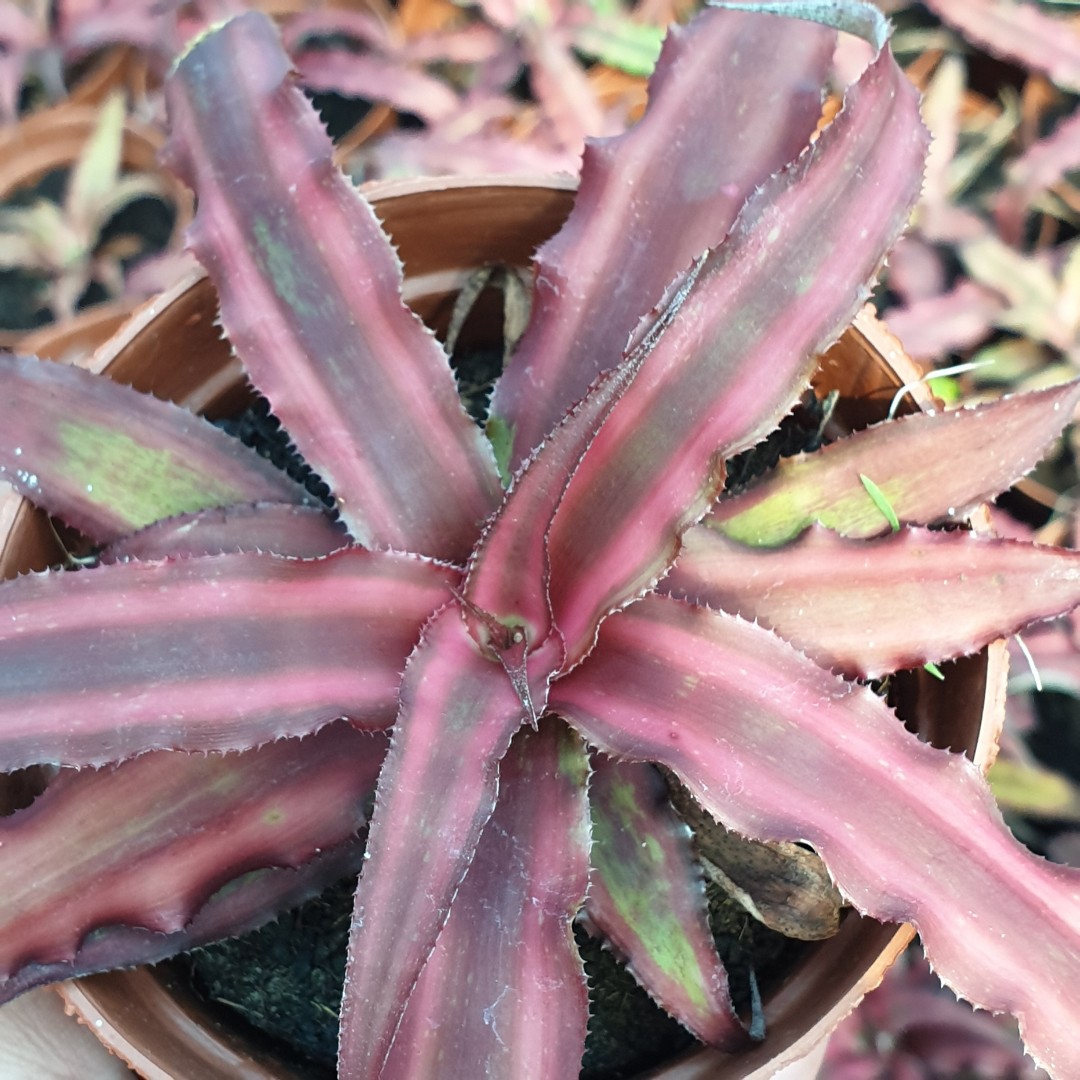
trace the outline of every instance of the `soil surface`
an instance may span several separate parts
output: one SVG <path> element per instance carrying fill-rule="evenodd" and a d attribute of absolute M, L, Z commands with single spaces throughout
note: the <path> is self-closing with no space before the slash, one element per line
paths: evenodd
<path fill-rule="evenodd" d="M 254 1028 L 285 1049 L 286 1056 L 313 1067 L 312 1077 L 333 1077 L 337 1047 L 338 1015 L 344 977 L 354 881 L 348 878 L 266 926 L 241 937 L 192 951 L 175 962 L 201 998 L 242 1024 Z M 608 949 L 578 926 L 575 931 L 590 987 L 591 1013 L 582 1080 L 617 1080 L 635 1075 L 695 1045 L 693 1038 L 650 999 Z M 710 913 L 719 952 L 728 970 L 734 1001 L 746 1018 L 750 1014 L 750 966 L 765 993 L 804 953 L 805 946 L 753 923 L 738 906 L 710 886 Z"/>

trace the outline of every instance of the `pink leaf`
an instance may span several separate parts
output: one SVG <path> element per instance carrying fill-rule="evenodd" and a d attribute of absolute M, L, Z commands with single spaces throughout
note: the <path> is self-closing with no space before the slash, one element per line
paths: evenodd
<path fill-rule="evenodd" d="M 382 1075 L 387 1080 L 439 1075 L 452 1062 L 456 1075 L 487 1078 L 572 1077 L 581 1069 L 588 1013 L 587 987 L 570 922 L 583 902 L 589 878 L 588 755 L 576 735 L 553 718 L 543 722 L 538 733 L 520 731 L 500 768 L 499 798 L 445 926 L 411 996 Z"/>
<path fill-rule="evenodd" d="M 519 464 L 582 395 L 600 372 L 617 364 L 630 333 L 673 278 L 707 247 L 720 243 L 749 192 L 803 148 L 820 114 L 819 89 L 828 64 L 832 40 L 827 31 L 796 22 L 729 13 L 713 13 L 686 27 L 672 28 L 652 80 L 646 116 L 624 136 L 587 143 L 580 188 L 568 225 L 539 251 L 534 319 L 493 396 L 492 411 L 515 430 L 513 465 Z"/>
<path fill-rule="evenodd" d="M 13 123 L 17 120 L 20 92 L 27 68 L 34 57 L 35 52 L 47 46 L 47 38 L 45 13 L 41 11 L 36 18 L 13 0 L 6 0 L 0 7 L 0 122 L 7 124 Z"/>
<path fill-rule="evenodd" d="M 618 367 L 602 375 L 519 471 L 499 510 L 481 536 L 471 558 L 466 577 L 465 596 L 475 613 L 471 623 L 474 635 L 484 646 L 506 653 L 508 646 L 521 645 L 525 653 L 534 653 L 532 666 L 538 675 L 546 676 L 561 665 L 565 656 L 560 635 L 553 632 L 548 587 L 550 572 L 547 529 L 595 435 L 639 372 L 657 338 L 687 292 L 685 285 L 671 300 L 645 340 Z M 495 628 L 518 631 L 503 646 L 493 640 Z M 488 616 L 484 621 L 476 618 L 479 613 Z M 535 651 L 545 645 L 542 656 Z"/>
<path fill-rule="evenodd" d="M 368 49 L 387 52 L 401 47 L 400 34 L 393 25 L 378 15 L 375 8 L 328 6 L 318 8 L 310 7 L 295 14 L 282 28 L 282 41 L 290 56 L 294 57 L 315 40 L 323 43 L 347 39 L 351 43 Z"/>
<path fill-rule="evenodd" d="M 860 480 L 862 474 L 874 481 L 902 523 L 929 524 L 938 520 L 962 520 L 981 503 L 998 495 L 1039 461 L 1080 402 L 1080 380 L 1045 390 L 1010 397 L 988 404 L 944 413 L 915 415 L 873 426 L 814 453 L 783 459 L 775 470 L 743 492 L 720 500 L 705 521 L 707 526 L 745 543 L 764 546 L 785 543 L 815 521 L 854 537 L 874 536 L 888 530 L 888 523 Z"/>
<path fill-rule="evenodd" d="M 529 67 L 530 88 L 559 143 L 571 151 L 580 152 L 587 136 L 611 134 L 613 125 L 605 123 L 604 114 L 581 60 L 575 54 L 563 29 L 558 26 L 538 25 L 530 18 L 518 30 Z"/>
<path fill-rule="evenodd" d="M 429 124 L 454 116 L 461 108 L 460 98 L 446 83 L 427 73 L 406 68 L 398 58 L 373 55 L 359 55 L 339 49 L 331 50 L 319 48 L 293 56 L 304 85 L 316 92 L 332 92 L 347 96 L 388 103 L 394 108 L 412 113 Z"/>
<path fill-rule="evenodd" d="M 985 47 L 994 54 L 1017 62 L 1034 70 L 1044 72 L 1060 85 L 1071 90 L 1080 89 L 1080 36 L 1067 21 L 1042 12 L 1034 4 L 1012 0 L 926 0 L 926 5 L 945 22 L 957 28 L 970 40 Z"/>
<path fill-rule="evenodd" d="M 590 922 L 614 945 L 638 980 L 663 1007 L 705 1043 L 731 1051 L 747 1044 L 747 1035 L 733 1010 L 726 973 L 717 954 L 709 924 L 704 886 L 690 844 L 690 831 L 672 811 L 663 779 L 650 767 L 600 757 L 589 789 L 593 824 L 593 871 L 586 908 Z"/>
<path fill-rule="evenodd" d="M 943 254 L 925 238 L 914 234 L 906 234 L 898 242 L 889 256 L 888 284 L 890 292 L 897 294 L 905 305 L 913 305 L 919 301 L 932 299 L 945 291 L 948 279 Z"/>
<path fill-rule="evenodd" d="M 1051 134 L 1027 147 L 1024 153 L 1010 163 L 1007 169 L 1007 178 L 1010 184 L 1020 189 L 1027 199 L 1063 180 L 1066 173 L 1080 167 L 1080 114 L 1072 113 L 1063 118 Z"/>
<path fill-rule="evenodd" d="M 1015 1014 L 1031 1056 L 1059 1077 L 1080 1075 L 1080 1051 L 1072 1032 L 1072 1018 L 1080 1013 L 1080 873 L 1045 862 L 1022 847 L 1008 832 L 978 769 L 967 759 L 920 743 L 868 689 L 842 682 L 759 626 L 669 599 L 651 597 L 606 620 L 590 661 L 553 686 L 550 704 L 604 752 L 639 760 L 657 760 L 672 768 L 706 810 L 727 827 L 757 839 L 805 840 L 819 853 L 840 889 L 860 911 L 884 921 L 915 923 L 932 966 L 957 993 L 981 1007 Z"/>
<path fill-rule="evenodd" d="M 364 545 L 397 548 L 449 559 L 464 559 L 480 523 L 495 506 L 501 491 L 489 445 L 464 411 L 442 348 L 400 299 L 401 267 L 370 207 L 332 164 L 332 146 L 309 103 L 288 78 L 288 60 L 268 19 L 251 11 L 202 39 L 183 57 L 167 86 L 172 133 L 167 150 L 168 161 L 199 193 L 199 207 L 187 239 L 219 287 L 223 321 L 234 347 L 302 453 L 338 496 L 338 509 L 354 537 Z M 237 183 L 233 178 L 237 159 L 262 163 Z"/>
<path fill-rule="evenodd" d="M 62 42 L 65 52 L 72 56 L 84 56 L 103 46 L 120 42 L 134 45 L 148 53 L 172 56 L 178 44 L 176 7 L 148 0 L 64 0 L 57 4 L 54 13 L 56 37 Z"/>
<path fill-rule="evenodd" d="M 302 558 L 312 558 L 328 554 L 346 545 L 349 541 L 342 527 L 319 508 L 275 503 L 261 503 L 215 509 L 168 518 L 120 539 L 109 545 L 101 554 L 102 561 L 134 559 L 146 561 L 171 557 L 188 557 L 244 551 L 262 551 Z"/>
<path fill-rule="evenodd" d="M 175 514 L 257 500 L 299 503 L 307 498 L 302 488 L 250 449 L 184 409 L 74 367 L 13 356 L 0 356 L 0 373 L 5 389 L 0 405 L 0 427 L 4 432 L 4 445 L 0 455 L 0 475 L 26 497 L 97 541 L 108 541 Z"/>
<path fill-rule="evenodd" d="M 970 348 L 987 338 L 995 327 L 995 321 L 1004 309 L 1003 301 L 991 290 L 965 279 L 948 292 L 915 300 L 904 307 L 890 309 L 885 315 L 885 320 L 890 329 L 903 343 L 908 354 L 915 358 L 936 359 L 951 351 L 957 351 Z"/>
<path fill-rule="evenodd" d="M 1012 1080 L 1048 1080 L 1047 1074 L 1026 1058 L 1010 1021 L 1003 1017 L 973 1011 L 947 994 L 916 949 L 911 949 L 889 970 L 883 982 L 830 1037 L 824 1074 L 831 1080 L 853 1080 L 859 1074 L 853 1071 L 860 1062 L 867 1066 L 867 1078 L 888 1076 L 891 1080 L 911 1068 L 918 1077 L 967 1075 L 976 1078 L 1008 1077 Z"/>
<path fill-rule="evenodd" d="M 1032 622 L 1060 615 L 1080 604 L 1080 552 L 959 533 L 910 529 L 873 541 L 854 541 L 814 526 L 793 543 L 777 549 L 747 547 L 707 529 L 688 532 L 680 561 L 664 586 L 671 594 L 761 622 L 823 665 L 853 677 L 873 678 L 893 671 L 968 654 Z"/>
<path fill-rule="evenodd" d="M 29 807 L 0 820 L 0 877 L 4 898 L 0 921 L 0 998 L 6 999 L 31 986 L 96 970 L 158 960 L 192 946 L 257 925 L 272 914 L 274 901 L 300 900 L 359 863 L 359 851 L 353 840 L 364 823 L 364 800 L 373 788 L 386 746 L 385 737 L 358 733 L 346 724 L 335 724 L 301 741 L 288 740 L 242 754 L 191 755 L 159 751 L 115 767 L 76 772 L 65 769 Z"/>
<path fill-rule="evenodd" d="M 457 572 L 411 557 L 367 552 L 353 548 L 314 562 L 251 554 L 227 555 L 176 562 L 117 564 L 71 573 L 48 573 L 0 584 L 0 644 L 8 665 L 0 694 L 0 767 L 6 770 L 45 760 L 78 765 L 113 762 L 156 748 L 200 750 L 248 748 L 285 735 L 305 734 L 342 715 L 369 727 L 386 727 L 394 718 L 402 666 L 426 617 L 448 597 Z"/>
<path fill-rule="evenodd" d="M 343 1074 L 361 1080 L 381 1076 L 400 1017 L 445 920 L 496 802 L 499 763 L 524 717 L 522 703 L 502 668 L 478 649 L 456 605 L 445 608 L 428 625 L 421 644 L 410 657 L 401 690 L 401 708 L 386 763 L 380 775 L 365 865 L 357 892 L 342 1013 L 339 1069 Z"/>
<path fill-rule="evenodd" d="M 728 239 L 707 257 L 638 375 L 588 449 L 556 514 L 550 535 L 551 597 L 555 622 L 566 641 L 569 665 L 587 653 L 600 618 L 660 577 L 675 555 L 677 535 L 702 515 L 722 483 L 722 459 L 764 436 L 797 399 L 818 353 L 833 342 L 853 316 L 882 257 L 902 227 L 916 197 L 926 142 L 913 89 L 887 52 L 882 52 L 849 94 L 845 109 L 799 161 L 769 181 L 750 199 Z"/>

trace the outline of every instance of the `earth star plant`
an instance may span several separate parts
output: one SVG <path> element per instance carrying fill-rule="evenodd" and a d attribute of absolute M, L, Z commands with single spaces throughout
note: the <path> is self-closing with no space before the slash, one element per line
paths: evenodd
<path fill-rule="evenodd" d="M 15 488 L 101 545 L 101 566 L 26 576 L 0 587 L 0 765 L 9 770 L 44 761 L 69 766 L 32 805 L 0 822 L 0 967 L 3 996 L 68 975 L 150 960 L 248 927 L 360 862 L 364 797 L 376 791 L 355 906 L 341 1028 L 340 1073 L 353 1077 L 445 1075 L 574 1076 L 584 1047 L 588 994 L 570 923 L 583 906 L 657 999 L 703 1041 L 733 1051 L 747 1043 L 710 938 L 688 836 L 657 793 L 656 762 L 672 772 L 709 815 L 747 837 L 811 843 L 847 899 L 874 918 L 915 923 L 940 977 L 979 1006 L 1016 1013 L 1031 1054 L 1061 1078 L 1080 1074 L 1072 1021 L 1080 1012 L 1080 875 L 1032 857 L 1008 834 L 976 767 L 918 741 L 860 678 L 957 656 L 1080 602 L 1077 554 L 921 526 L 956 519 L 1030 467 L 1080 400 L 1077 383 L 966 412 L 899 420 L 787 465 L 743 494 L 722 498 L 725 460 L 760 441 L 802 396 L 817 357 L 850 322 L 917 197 L 926 145 L 915 94 L 886 49 L 884 20 L 868 5 L 727 4 L 668 37 L 643 121 L 626 135 L 587 146 L 576 207 L 562 231 L 539 251 L 532 320 L 493 396 L 488 441 L 463 411 L 445 353 L 400 300 L 401 270 L 370 208 L 332 166 L 330 143 L 297 88 L 270 22 L 248 13 L 206 34 L 170 76 L 170 162 L 200 198 L 188 242 L 216 282 L 227 336 L 304 456 L 333 489 L 339 525 L 264 461 L 189 413 L 77 370 L 17 357 L 0 360 L 0 466 Z M 774 17 L 772 10 L 811 13 L 868 37 L 877 53 L 830 126 L 814 137 L 835 34 L 824 26 Z M 903 525 L 894 535 L 859 477 L 870 476 Z M 504 492 L 495 452 L 514 475 Z"/>

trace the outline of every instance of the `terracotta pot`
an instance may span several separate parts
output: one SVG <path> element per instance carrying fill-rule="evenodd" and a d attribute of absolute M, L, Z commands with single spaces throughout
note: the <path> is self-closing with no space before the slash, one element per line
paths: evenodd
<path fill-rule="evenodd" d="M 66 100 L 74 104 L 100 105 L 112 92 L 123 90 L 131 100 L 142 101 L 146 98 L 150 81 L 150 66 L 147 58 L 131 45 L 115 45 L 107 48 L 90 58 L 83 72 L 74 83 Z"/>
<path fill-rule="evenodd" d="M 74 364 L 86 361 L 99 345 L 119 329 L 139 305 L 136 300 L 118 300 L 87 307 L 72 317 L 22 334 L 18 337 L 17 350 L 21 355 L 27 355 Z"/>
<path fill-rule="evenodd" d="M 571 183 L 547 180 L 522 187 L 509 180 L 476 184 L 449 179 L 381 184 L 371 195 L 405 262 L 408 301 L 434 326 L 446 323 L 454 294 L 474 267 L 493 262 L 525 265 L 537 245 L 558 228 L 572 204 Z M 145 1077 L 199 1080 L 296 1076 L 268 1062 L 267 1054 L 224 1027 L 186 991 L 170 984 L 167 964 L 156 969 L 109 973 L 62 985 L 61 995 L 106 1044 Z M 652 1075 L 681 1080 L 771 1076 L 780 1067 L 803 1056 L 874 986 L 914 934 L 909 927 L 883 926 L 849 913 L 836 937 L 816 945 L 765 1001 L 768 1038 L 748 1053 L 735 1057 L 700 1050 Z M 215 297 L 208 280 L 196 274 L 144 307 L 92 358 L 89 365 L 119 380 L 215 415 L 237 410 L 246 397 L 239 367 L 215 328 Z M 958 664 L 944 684 L 923 673 L 903 681 L 901 711 L 906 722 L 939 744 L 965 750 L 985 765 L 994 747 L 1004 696 L 1004 647 L 1000 645 Z M 918 377 L 897 343 L 866 313 L 823 360 L 816 381 L 852 397 L 838 408 L 845 423 L 883 417 L 896 387 Z M 59 555 L 40 514 L 11 496 L 0 502 L 0 571 L 8 575 L 47 564 Z M 914 391 L 928 402 L 925 389 Z"/>

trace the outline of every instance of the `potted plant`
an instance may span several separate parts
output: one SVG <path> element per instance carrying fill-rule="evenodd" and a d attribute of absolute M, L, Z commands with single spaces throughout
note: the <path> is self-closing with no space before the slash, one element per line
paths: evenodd
<path fill-rule="evenodd" d="M 1001 825 L 975 766 L 930 748 L 905 731 L 882 699 L 852 679 L 966 653 L 1030 620 L 1070 608 L 1072 555 L 908 527 L 882 539 L 830 539 L 818 530 L 769 554 L 739 552 L 725 536 L 777 505 L 774 487 L 719 502 L 723 458 L 758 441 L 798 397 L 817 355 L 844 328 L 915 198 L 924 144 L 913 94 L 885 49 L 880 16 L 862 5 L 838 5 L 850 26 L 862 25 L 879 47 L 844 111 L 794 164 L 776 172 L 814 130 L 817 93 L 799 93 L 808 71 L 823 77 L 832 42 L 826 33 L 760 15 L 714 13 L 673 36 L 644 122 L 621 140 L 591 147 L 574 213 L 538 261 L 537 301 L 530 326 L 498 386 L 488 427 L 493 454 L 461 410 L 441 351 L 407 314 L 387 244 L 366 207 L 330 167 L 330 149 L 288 76 L 270 25 L 251 14 L 201 39 L 178 66 L 171 85 L 172 159 L 200 198 L 192 247 L 218 282 L 223 321 L 252 378 L 333 491 L 353 543 L 343 541 L 302 492 L 192 419 L 75 371 L 16 359 L 2 373 L 9 402 L 4 469 L 34 501 L 105 544 L 145 524 L 168 534 L 166 559 L 22 578 L 1 592 L 5 763 L 134 761 L 66 777 L 14 818 L 0 852 L 37 889 L 9 895 L 8 992 L 72 973 L 146 959 L 243 925 L 357 857 L 363 795 L 379 773 L 352 936 L 341 1070 L 347 1075 L 467 1073 L 524 1062 L 544 1075 L 573 1075 L 584 1039 L 585 989 L 568 932 L 588 886 L 590 817 L 596 833 L 642 839 L 600 872 L 594 851 L 589 917 L 621 946 L 651 989 L 692 1031 L 741 1053 L 753 1035 L 741 1028 L 706 932 L 685 832 L 644 791 L 657 761 L 672 770 L 707 812 L 743 834 L 810 841 L 843 890 L 870 915 L 919 924 L 931 959 L 960 993 L 1021 1014 L 1029 1047 L 1061 1076 L 1070 1074 L 1062 1017 L 1077 955 L 1069 926 L 1073 877 L 1025 855 Z M 786 519 L 825 514 L 814 501 L 824 476 L 826 501 L 847 507 L 837 524 L 857 538 L 906 523 L 956 517 L 1021 471 L 1076 402 L 1075 386 L 924 424 L 891 425 L 825 456 L 820 472 L 781 485 Z M 905 634 L 872 653 L 817 638 L 798 606 L 761 608 L 803 651 L 714 604 L 749 612 L 772 597 L 718 600 L 736 556 L 773 561 L 778 584 L 809 557 L 820 569 L 874 558 L 903 615 L 874 611 L 874 634 Z M 771 74 L 773 124 L 732 125 L 750 133 L 736 177 L 702 167 L 688 112 L 717 49 L 739 64 L 764 48 L 790 61 Z M 993 467 L 976 474 L 951 456 L 927 484 L 943 502 L 922 502 L 890 430 L 919 447 L 955 450 L 992 427 Z M 979 619 L 977 603 L 935 615 L 933 654 L 911 639 L 912 614 L 930 590 L 973 586 L 992 616 Z M 227 514 L 235 554 L 198 557 L 207 509 L 257 501 L 271 506 Z M 94 875 L 105 848 L 75 835 L 67 806 L 112 840 L 108 889 L 76 885 L 77 870 Z M 165 793 L 198 791 L 171 823 L 184 835 L 167 859 L 151 815 Z M 1020 921 L 1047 948 L 1045 970 L 1031 972 L 1006 930 Z M 669 967 L 672 922 L 627 920 L 619 912 L 674 907 L 682 958 Z M 54 860 L 62 839 L 67 872 L 50 900 L 30 857 Z M 222 164 L 261 147 L 259 171 L 236 184 Z M 386 745 L 330 720 L 346 714 L 355 726 L 394 731 Z M 230 87 L 234 107 L 221 124 L 216 82 Z M 869 483 L 835 464 L 854 452 Z M 983 929 L 969 950 L 953 931 Z M 125 830 L 101 828 L 124 805 Z M 504 496 L 495 459 L 515 478 Z M 678 182 L 658 183 L 658 161 Z"/>
<path fill-rule="evenodd" d="M 572 207 L 573 187 L 567 180 L 531 180 L 526 184 L 407 181 L 380 185 L 369 194 L 404 263 L 409 301 L 430 322 L 445 323 L 455 292 L 468 282 L 474 269 L 492 262 L 526 266 L 530 253 L 560 225 Z M 107 1045 L 146 1076 L 233 1076 L 237 1068 L 281 1070 L 240 1032 L 229 1028 L 189 991 L 186 979 L 159 968 L 100 974 L 62 986 L 65 997 Z M 218 417 L 240 409 L 246 393 L 229 348 L 216 329 L 217 300 L 206 277 L 181 282 L 147 308 L 93 358 L 93 366 L 143 390 L 185 401 Z M 786 1052 L 794 1056 L 830 1026 L 829 1013 L 838 1014 L 879 978 L 885 964 L 911 938 L 910 928 L 884 927 L 849 913 L 839 937 L 821 943 L 815 958 L 808 958 L 778 986 L 763 985 L 771 1057 L 800 1034 Z M 919 376 L 884 329 L 864 312 L 822 363 L 814 382 L 820 395 L 839 389 L 845 398 L 836 408 L 863 422 L 874 407 L 882 419 L 896 387 Z M 984 657 L 971 657 L 968 672 L 952 671 L 946 684 L 925 677 L 922 692 L 908 695 L 903 715 L 940 742 L 972 747 L 980 729 Z M 15 547 L 20 537 L 37 539 L 36 549 L 18 544 L 23 570 L 60 561 L 63 556 L 41 515 L 22 503 L 22 525 L 7 537 L 11 545 L 0 562 L 8 573 L 16 569 Z M 453 222 L 499 222 L 488 236 L 478 228 L 455 228 Z M 497 345 L 498 319 L 482 329 L 491 336 L 474 344 Z M 992 691 L 986 702 L 991 730 L 1000 703 Z M 838 971 L 852 982 L 839 997 Z M 831 996 L 829 1010 L 822 1016 L 826 994 Z M 920 384 L 913 391 L 930 402 Z"/>
<path fill-rule="evenodd" d="M 146 220 L 155 225 L 169 220 L 168 232 L 178 240 L 191 216 L 190 192 L 155 164 L 163 138 L 154 128 L 127 118 L 122 97 L 114 94 L 101 105 L 65 103 L 29 116 L 0 134 L 0 201 L 0 266 L 6 273 L 4 284 L 5 310 L 0 328 L 0 344 L 12 348 L 36 319 L 48 318 L 48 311 L 63 321 L 106 321 L 112 316 L 131 313 L 131 301 L 118 300 L 92 315 L 74 313 L 91 283 L 107 298 L 123 293 L 125 265 L 152 245 L 155 237 L 130 233 L 106 236 L 104 232 L 122 210 L 139 200 L 153 198 L 164 205 Z M 54 179 L 66 172 L 62 199 L 53 199 Z"/>

